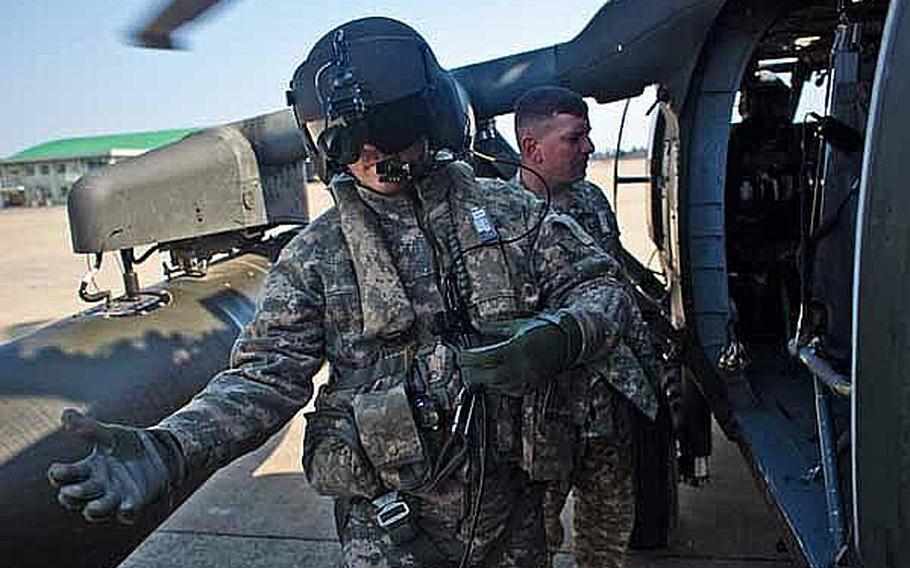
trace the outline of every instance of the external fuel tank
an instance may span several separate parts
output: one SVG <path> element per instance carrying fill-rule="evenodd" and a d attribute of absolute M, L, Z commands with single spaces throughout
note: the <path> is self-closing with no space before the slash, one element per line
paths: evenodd
<path fill-rule="evenodd" d="M 165 518 L 174 503 L 160 505 L 135 526 L 91 525 L 56 503 L 56 493 L 47 481 L 46 470 L 52 461 L 73 461 L 87 454 L 90 448 L 85 442 L 60 430 L 59 416 L 65 407 L 74 407 L 101 420 L 141 427 L 153 424 L 185 403 L 228 363 L 230 349 L 242 326 L 252 318 L 256 298 L 270 263 L 268 257 L 249 253 L 212 264 L 204 278 L 183 276 L 148 288 L 151 292 L 167 292 L 169 302 L 145 313 L 116 316 L 102 306 L 79 313 L 0 346 L 0 560 L 1 565 L 13 568 L 38 566 L 71 567 L 114 567 Z M 182 500 L 205 479 L 193 479 L 175 500 Z"/>

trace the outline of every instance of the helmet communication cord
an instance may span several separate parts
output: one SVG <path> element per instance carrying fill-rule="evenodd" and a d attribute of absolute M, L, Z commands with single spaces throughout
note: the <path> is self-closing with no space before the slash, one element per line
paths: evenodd
<path fill-rule="evenodd" d="M 470 513 L 470 525 L 468 538 L 459 566 L 463 568 L 469 564 L 485 489 L 486 466 L 488 443 L 486 394 L 482 388 L 464 388 L 460 397 L 453 424 L 452 435 L 444 446 L 437 464 L 438 477 L 434 476 L 436 482 L 465 456 L 471 444 L 471 431 L 476 432 L 475 454 L 470 454 L 477 460 L 478 466 L 474 478 L 476 485 Z M 516 166 L 527 170 L 537 177 L 546 189 L 545 202 L 534 224 L 519 235 L 504 240 L 499 238 L 461 250 L 455 234 L 443 234 L 452 256 L 446 268 L 440 275 L 445 309 L 449 326 L 456 326 L 456 330 L 447 330 L 449 335 L 455 331 L 459 342 L 464 346 L 470 345 L 470 331 L 476 331 L 471 323 L 462 291 L 466 285 L 467 273 L 464 261 L 466 254 L 488 246 L 502 246 L 522 240 L 533 234 L 535 240 L 551 207 L 552 196 L 550 186 L 539 172 L 523 164 L 501 159 L 471 150 L 473 155 L 487 162 Z M 460 434 L 461 450 L 456 452 L 450 460 L 441 459 L 449 453 L 456 434 Z M 434 232 L 424 230 L 433 249 L 438 249 L 440 244 Z M 431 167 L 454 160 L 452 156 L 447 160 L 433 159 Z M 460 427 L 465 405 L 468 409 L 463 428 Z M 398 165 L 390 160 L 385 163 L 394 168 Z M 450 203 L 449 214 L 453 215 L 453 208 Z M 420 198 L 414 201 L 420 208 Z M 411 169 L 404 169 L 406 173 L 411 174 Z M 472 412 L 477 405 L 478 413 Z M 454 196 L 447 194 L 449 200 Z"/>

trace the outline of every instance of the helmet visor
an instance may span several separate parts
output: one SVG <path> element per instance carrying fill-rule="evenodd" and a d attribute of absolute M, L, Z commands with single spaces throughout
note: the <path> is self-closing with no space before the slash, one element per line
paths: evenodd
<path fill-rule="evenodd" d="M 431 124 L 431 118 L 428 106 L 423 96 L 419 94 L 371 109 L 364 118 L 345 125 L 326 127 L 325 121 L 320 119 L 308 121 L 306 125 L 309 134 L 328 159 L 342 165 L 347 165 L 357 161 L 364 143 L 375 145 L 383 154 L 392 155 L 401 152 L 420 139 L 429 135 Z"/>
<path fill-rule="evenodd" d="M 356 79 L 362 90 L 365 101 L 368 106 L 385 104 L 422 91 L 431 86 L 432 71 L 427 66 L 435 63 L 427 53 L 424 45 L 406 36 L 349 41 L 350 66 Z M 325 103 L 331 95 L 332 84 L 344 70 L 337 68 L 333 62 L 329 45 L 317 49 L 296 70 L 290 86 L 289 97 L 299 121 L 306 121 L 325 116 Z"/>

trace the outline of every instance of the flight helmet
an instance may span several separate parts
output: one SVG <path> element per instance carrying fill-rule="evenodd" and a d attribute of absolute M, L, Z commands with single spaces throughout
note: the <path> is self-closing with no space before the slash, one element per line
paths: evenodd
<path fill-rule="evenodd" d="M 445 148 L 457 154 L 469 148 L 471 133 L 471 116 L 465 95 L 451 75 L 439 65 L 428 44 L 417 32 L 405 24 L 389 18 L 371 17 L 345 23 L 326 34 L 317 42 L 305 60 L 295 71 L 287 95 L 288 103 L 293 109 L 298 125 L 304 132 L 311 150 L 326 162 L 329 173 L 340 171 L 357 160 L 364 143 L 371 143 L 387 154 L 397 154 L 424 136 L 431 152 Z"/>
<path fill-rule="evenodd" d="M 792 93 L 790 87 L 774 73 L 762 70 L 758 72 L 744 83 L 740 100 L 740 114 L 749 117 L 754 120 L 771 120 L 784 121 L 788 119 L 790 114 Z"/>

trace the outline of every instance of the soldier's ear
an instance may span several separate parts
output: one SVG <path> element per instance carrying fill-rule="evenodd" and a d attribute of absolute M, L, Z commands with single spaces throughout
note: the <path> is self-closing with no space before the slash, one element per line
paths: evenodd
<path fill-rule="evenodd" d="M 520 133 L 518 141 L 519 150 L 523 159 L 532 159 L 537 151 L 539 145 L 537 140 L 531 132 L 529 128 Z"/>

